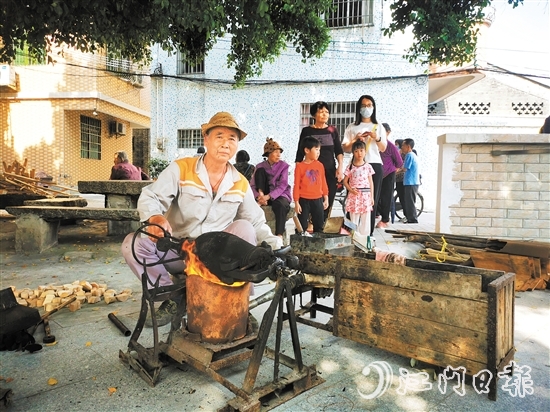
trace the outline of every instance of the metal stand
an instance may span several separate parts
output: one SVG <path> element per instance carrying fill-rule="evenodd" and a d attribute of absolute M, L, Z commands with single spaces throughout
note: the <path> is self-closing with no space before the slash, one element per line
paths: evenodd
<path fill-rule="evenodd" d="M 142 297 L 140 313 L 138 321 L 129 341 L 127 352 L 119 351 L 119 358 L 137 372 L 150 386 L 154 387 L 159 377 L 160 372 L 164 364 L 160 359 L 160 348 L 158 332 L 158 326 L 155 313 L 154 302 L 162 301 L 175 298 L 182 295 L 181 302 L 178 306 L 177 313 L 173 316 L 171 325 L 172 331 L 181 327 L 181 320 L 185 312 L 185 283 L 162 287 L 158 287 L 158 282 L 149 290 L 147 270 L 142 275 Z M 151 313 L 154 344 L 153 348 L 146 348 L 138 342 L 139 337 L 143 329 L 149 309 Z"/>
<path fill-rule="evenodd" d="M 198 337 L 181 329 L 170 333 L 169 343 L 161 343 L 161 351 L 178 362 L 187 364 L 211 377 L 236 395 L 221 411 L 250 411 L 269 410 L 285 402 L 303 392 L 325 381 L 318 376 L 315 366 L 307 366 L 303 364 L 292 297 L 292 283 L 290 279 L 283 277 L 278 279 L 274 297 L 269 308 L 265 313 L 257 333 L 253 330 L 243 338 L 227 344 L 210 344 L 197 341 Z M 241 389 L 217 372 L 223 368 L 246 360 L 250 360 Z M 261 387 L 255 388 L 256 380 L 263 354 L 274 360 L 272 382 Z M 294 358 L 281 353 L 281 342 L 282 324 L 288 315 Z M 275 349 L 267 348 L 270 330 L 276 315 L 277 319 L 275 342 Z M 279 376 L 281 364 L 293 370 L 285 376 Z M 283 311 L 285 299 L 287 314 Z"/>
<path fill-rule="evenodd" d="M 202 342 L 200 336 L 188 332 L 181 321 L 185 311 L 185 285 L 176 285 L 160 288 L 157 281 L 150 290 L 145 265 L 142 277 L 143 296 L 139 319 L 130 340 L 127 352 L 119 351 L 120 359 L 138 373 L 150 386 L 154 387 L 165 364 L 162 359 L 185 363 L 211 377 L 236 395 L 221 411 L 239 411 L 243 412 L 269 410 L 281 404 L 324 381 L 317 373 L 315 366 L 305 366 L 303 363 L 292 294 L 292 289 L 303 283 L 303 277 L 296 274 L 289 276 L 289 272 L 281 267 L 277 267 L 277 281 L 270 306 L 265 313 L 259 328 L 250 319 L 246 336 L 233 342 L 222 344 L 213 344 Z M 173 316 L 170 333 L 166 342 L 158 342 L 158 327 L 154 310 L 154 302 L 169 299 L 182 294 L 182 302 L 178 307 L 178 313 Z M 218 372 L 218 370 L 250 359 L 242 387 L 235 385 Z M 262 359 L 264 354 L 273 360 L 273 379 L 269 384 L 256 388 L 256 381 Z M 137 341 L 143 329 L 148 310 L 151 310 L 154 336 L 154 347 L 146 348 Z M 283 323 L 287 318 L 289 322 L 294 358 L 281 353 L 281 339 Z M 277 314 L 275 349 L 268 348 L 267 343 L 272 325 Z M 291 373 L 280 377 L 280 364 L 292 369 Z"/>

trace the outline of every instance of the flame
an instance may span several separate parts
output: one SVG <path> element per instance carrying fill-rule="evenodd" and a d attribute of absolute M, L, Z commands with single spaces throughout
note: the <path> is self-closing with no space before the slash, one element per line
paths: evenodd
<path fill-rule="evenodd" d="M 235 287 L 239 287 L 247 283 L 243 281 L 238 281 L 233 283 L 229 285 L 219 280 L 219 278 L 210 272 L 208 268 L 203 264 L 195 253 L 194 250 L 195 241 L 190 242 L 186 240 L 182 245 L 182 250 L 186 252 L 187 256 L 185 260 L 186 264 L 186 274 L 189 276 L 199 276 L 208 281 L 212 283 L 217 284 L 224 286 Z"/>

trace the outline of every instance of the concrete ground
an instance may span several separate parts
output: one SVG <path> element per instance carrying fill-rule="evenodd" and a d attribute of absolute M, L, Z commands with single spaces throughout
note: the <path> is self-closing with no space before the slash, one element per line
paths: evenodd
<path fill-rule="evenodd" d="M 0 218 L 0 289 L 11 286 L 35 288 L 40 285 L 70 283 L 76 280 L 96 281 L 116 290 L 134 289 L 133 299 L 108 305 L 103 302 L 93 305 L 85 304 L 81 310 L 72 313 L 65 309 L 51 316 L 50 325 L 58 343 L 33 354 L 26 352 L 0 352 L 0 387 L 12 389 L 14 394 L 10 411 L 123 411 L 133 409 L 145 411 L 211 411 L 224 406 L 235 395 L 212 379 L 186 365 L 170 365 L 162 370 L 160 380 L 155 388 L 150 387 L 118 359 L 119 349 L 126 350 L 129 338 L 122 335 L 106 317 L 112 311 L 132 331 L 138 318 L 141 296 L 139 283 L 123 261 L 119 253 L 120 237 L 107 237 L 105 223 L 85 221 L 77 226 L 62 226 L 59 245 L 39 255 L 30 251 L 25 254 L 16 254 L 13 247 L 13 220 Z M 454 392 L 450 385 L 443 394 L 433 380 L 431 390 L 419 391 L 412 387 L 404 395 L 400 386 L 400 367 L 412 373 L 422 370 L 432 373 L 426 364 L 411 368 L 409 359 L 334 336 L 327 332 L 303 325 L 298 326 L 303 358 L 306 365 L 315 365 L 325 382 L 279 406 L 275 411 L 360 411 L 364 410 L 411 411 L 467 410 L 486 411 L 550 411 L 550 290 L 516 293 L 515 320 L 516 371 L 522 371 L 524 379 L 519 394 L 503 387 L 505 380 L 499 380 L 498 400 L 494 402 L 476 392 L 467 381 L 463 397 Z M 361 372 L 373 362 L 387 362 L 393 375 L 386 392 L 375 399 L 366 399 L 362 396 L 373 392 L 380 382 L 374 370 L 367 377 Z M 414 257 L 420 245 L 404 243 L 377 228 L 375 235 L 377 247 Z M 393 224 L 394 229 L 434 231 L 434 215 L 423 212 L 418 225 Z M 225 371 L 234 384 L 241 386 L 248 363 L 244 362 Z M 264 358 L 258 379 L 259 384 L 269 383 L 272 372 L 271 362 Z M 283 328 L 283 347 L 291 354 L 288 324 Z M 146 346 L 152 343 L 151 329 L 145 329 L 140 342 Z M 261 319 L 268 303 L 252 310 L 257 319 Z M 265 283 L 256 287 L 256 296 L 272 288 L 271 284 Z M 166 339 L 169 325 L 161 328 L 161 339 Z M 37 341 L 42 342 L 43 333 L 41 327 L 35 334 Z M 50 377 L 58 380 L 56 385 L 47 384 Z"/>

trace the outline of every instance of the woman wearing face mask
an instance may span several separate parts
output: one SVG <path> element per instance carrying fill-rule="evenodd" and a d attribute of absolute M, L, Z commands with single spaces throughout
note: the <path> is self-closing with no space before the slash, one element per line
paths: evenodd
<path fill-rule="evenodd" d="M 376 104 L 374 98 L 368 95 L 363 95 L 358 100 L 356 104 L 356 120 L 346 128 L 342 145 L 343 151 L 350 153 L 353 145 L 356 141 L 363 141 L 366 145 L 366 153 L 365 160 L 371 165 L 374 170 L 372 195 L 374 199 L 374 209 L 371 213 L 370 235 L 372 236 L 375 226 L 375 218 L 377 214 L 377 205 L 380 197 L 381 187 L 383 177 L 382 162 L 380 153 L 385 151 L 387 144 L 386 133 L 384 127 L 380 127 L 376 118 Z"/>

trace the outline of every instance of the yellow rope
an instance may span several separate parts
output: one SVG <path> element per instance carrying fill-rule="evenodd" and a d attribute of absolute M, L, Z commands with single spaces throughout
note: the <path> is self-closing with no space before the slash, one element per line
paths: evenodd
<path fill-rule="evenodd" d="M 441 263 L 444 262 L 445 262 L 446 258 L 445 250 L 447 245 L 447 243 L 444 237 L 442 236 L 441 238 L 443 243 L 442 244 L 441 252 L 436 255 L 436 260 Z M 443 257 L 443 259 L 440 259 L 440 255 L 444 256 Z"/>

